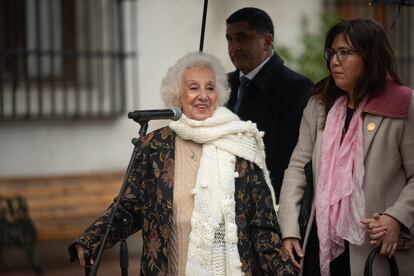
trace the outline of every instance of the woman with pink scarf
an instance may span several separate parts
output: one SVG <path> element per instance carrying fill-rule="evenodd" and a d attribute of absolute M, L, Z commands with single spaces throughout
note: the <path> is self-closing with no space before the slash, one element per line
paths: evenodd
<path fill-rule="evenodd" d="M 382 28 L 377 22 L 367 19 L 356 19 L 339 22 L 329 30 L 325 43 L 325 58 L 330 75 L 314 86 L 314 93 L 305 110 L 301 124 L 299 139 L 285 174 L 280 199 L 280 212 L 279 216 L 284 245 L 289 252 L 297 269 L 303 275 L 362 275 L 367 254 L 375 247 L 380 247 L 380 254 L 387 256 L 395 255 L 401 275 L 413 275 L 414 245 L 414 101 L 412 89 L 402 86 L 397 72 L 395 56 Z M 314 187 L 313 205 L 305 237 L 301 240 L 298 219 L 306 182 L 303 166 L 312 159 Z M 379 255 L 374 267 L 375 275 L 389 275 L 386 258 Z"/>

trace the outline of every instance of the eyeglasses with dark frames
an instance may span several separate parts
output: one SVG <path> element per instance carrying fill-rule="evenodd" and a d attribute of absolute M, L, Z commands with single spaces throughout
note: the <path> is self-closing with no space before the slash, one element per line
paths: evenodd
<path fill-rule="evenodd" d="M 324 57 L 327 62 L 330 62 L 334 56 L 335 55 L 336 55 L 339 61 L 342 62 L 346 60 L 349 55 L 356 52 L 355 50 L 344 48 L 339 48 L 335 50 L 336 49 L 331 48 L 327 48 L 324 52 Z"/>

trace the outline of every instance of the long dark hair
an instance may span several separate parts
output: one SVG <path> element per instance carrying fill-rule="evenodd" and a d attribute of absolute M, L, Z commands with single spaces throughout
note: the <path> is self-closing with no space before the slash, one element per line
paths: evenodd
<path fill-rule="evenodd" d="M 345 39 L 348 44 L 352 45 L 354 50 L 363 58 L 364 64 L 364 70 L 355 87 L 352 97 L 356 108 L 365 97 L 374 95 L 384 86 L 387 76 L 391 78 L 399 84 L 401 84 L 397 69 L 397 65 L 395 56 L 384 30 L 380 24 L 374 20 L 357 18 L 352 20 L 343 20 L 331 27 L 326 36 L 325 45 L 325 49 L 330 48 L 338 34 L 343 34 Z M 313 93 L 318 95 L 322 101 L 325 108 L 325 114 L 327 114 L 337 98 L 346 92 L 337 86 L 331 74 L 314 86 Z M 330 62 L 326 60 L 326 66 L 330 72 Z"/>

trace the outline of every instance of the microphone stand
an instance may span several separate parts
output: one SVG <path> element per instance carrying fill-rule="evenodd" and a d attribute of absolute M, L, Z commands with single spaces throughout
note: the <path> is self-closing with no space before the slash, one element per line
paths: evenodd
<path fill-rule="evenodd" d="M 127 276 L 128 272 L 128 251 L 126 241 L 127 236 L 128 238 L 128 231 L 132 221 L 132 215 L 119 204 L 123 198 L 128 185 L 128 180 L 134 166 L 144 137 L 148 128 L 148 120 L 144 120 L 142 121 L 137 121 L 140 125 L 139 138 L 133 138 L 132 141 L 134 148 L 123 182 L 115 203 L 111 211 L 105 233 L 100 245 L 93 265 L 88 273 L 89 268 L 85 270 L 85 276 L 96 276 L 100 263 L 103 251 L 110 231 L 113 225 L 115 217 L 120 222 L 121 228 L 120 265 L 122 276 Z"/>

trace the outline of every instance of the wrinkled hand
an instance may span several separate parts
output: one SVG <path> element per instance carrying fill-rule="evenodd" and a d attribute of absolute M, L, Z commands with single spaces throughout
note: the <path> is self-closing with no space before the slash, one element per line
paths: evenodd
<path fill-rule="evenodd" d="M 380 220 L 383 225 L 387 228 L 385 235 L 382 242 L 380 253 L 389 257 L 390 257 L 394 254 L 397 247 L 397 244 L 399 239 L 401 227 L 400 223 L 394 218 L 388 215 L 385 214 L 380 216 Z"/>
<path fill-rule="evenodd" d="M 376 246 L 381 246 L 380 253 L 389 257 L 391 257 L 395 252 L 400 234 L 401 226 L 398 220 L 386 214 L 382 215 L 375 213 L 373 218 L 368 218 L 360 221 L 365 224 L 370 238 L 370 243 Z"/>
<path fill-rule="evenodd" d="M 365 225 L 367 233 L 370 239 L 370 244 L 374 245 L 375 247 L 380 246 L 382 241 L 385 236 L 385 235 L 387 228 L 382 224 L 380 220 L 380 216 L 378 213 L 374 213 L 373 217 L 371 218 L 366 218 L 361 220 L 361 222 Z"/>
<path fill-rule="evenodd" d="M 301 247 L 299 241 L 299 239 L 295 238 L 287 238 L 283 240 L 283 245 L 289 253 L 291 259 L 293 264 L 296 271 L 299 272 L 301 271 L 301 267 L 299 262 L 295 259 L 295 254 L 301 258 L 303 258 L 304 255 Z"/>
<path fill-rule="evenodd" d="M 85 256 L 85 248 L 82 246 L 78 244 L 75 245 L 77 251 L 77 255 L 78 257 L 79 263 L 81 266 L 85 266 L 86 265 Z M 90 259 L 90 265 L 93 265 L 93 259 Z"/>

